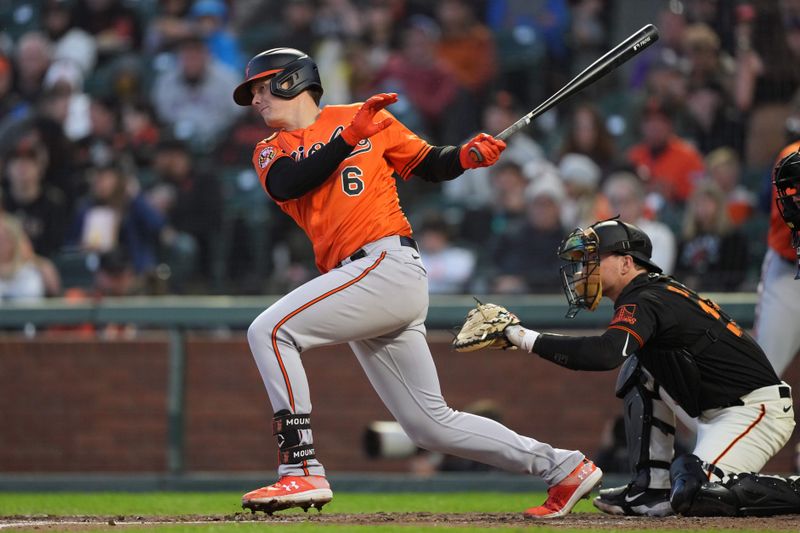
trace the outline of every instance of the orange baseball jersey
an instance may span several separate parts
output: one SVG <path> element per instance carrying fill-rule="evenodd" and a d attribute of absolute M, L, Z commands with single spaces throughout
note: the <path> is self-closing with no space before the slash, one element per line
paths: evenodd
<path fill-rule="evenodd" d="M 781 256 L 786 259 L 793 262 L 796 260 L 796 251 L 791 245 L 792 238 L 790 230 L 781 216 L 776 204 L 777 192 L 774 183 L 771 187 L 772 193 L 772 202 L 770 214 L 770 220 L 768 236 L 768 246 L 774 250 Z M 800 141 L 787 145 L 781 152 L 776 161 L 776 163 L 786 156 L 800 148 Z"/>
<path fill-rule="evenodd" d="M 361 141 L 328 179 L 319 186 L 299 198 L 282 201 L 273 198 L 282 210 L 295 220 L 312 242 L 317 266 L 322 273 L 332 269 L 343 259 L 357 251 L 365 244 L 390 235 L 412 236 L 411 227 L 400 206 L 394 175 L 395 171 L 404 180 L 410 178 L 411 172 L 433 148 L 395 119 L 389 127 L 367 139 Z M 346 105 L 329 105 L 323 108 L 316 121 L 306 129 L 278 132 L 257 144 L 253 156 L 253 163 L 265 192 L 267 175 L 272 164 L 281 157 L 291 157 L 297 161 L 309 156 L 336 137 L 351 121 L 361 104 Z M 375 118 L 376 122 L 391 116 L 386 110 L 380 110 Z"/>

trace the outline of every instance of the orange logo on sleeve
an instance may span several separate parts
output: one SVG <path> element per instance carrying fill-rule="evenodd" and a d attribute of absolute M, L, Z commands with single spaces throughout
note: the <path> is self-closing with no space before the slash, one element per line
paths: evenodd
<path fill-rule="evenodd" d="M 627 304 L 621 306 L 616 310 L 611 322 L 612 324 L 619 323 L 635 324 L 637 320 L 635 316 L 637 305 L 635 304 Z"/>

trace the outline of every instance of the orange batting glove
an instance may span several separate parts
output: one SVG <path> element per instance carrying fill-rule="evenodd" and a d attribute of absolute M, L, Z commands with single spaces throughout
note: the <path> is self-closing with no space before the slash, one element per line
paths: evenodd
<path fill-rule="evenodd" d="M 357 112 L 348 126 L 341 132 L 341 136 L 348 145 L 355 146 L 358 142 L 375 134 L 381 131 L 387 127 L 393 122 L 393 118 L 387 118 L 377 123 L 373 121 L 376 113 L 387 106 L 396 102 L 398 98 L 396 93 L 381 93 L 371 97 L 364 102 Z"/>
<path fill-rule="evenodd" d="M 465 169 L 469 169 L 490 166 L 497 162 L 501 153 L 506 147 L 506 143 L 491 136 L 485 133 L 480 133 L 461 147 L 459 154 L 459 159 L 461 166 Z"/>

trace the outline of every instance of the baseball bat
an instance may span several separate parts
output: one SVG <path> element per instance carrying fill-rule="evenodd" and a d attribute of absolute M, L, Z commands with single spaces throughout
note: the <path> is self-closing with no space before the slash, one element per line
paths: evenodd
<path fill-rule="evenodd" d="M 640 52 L 658 40 L 658 29 L 652 24 L 647 24 L 590 65 L 537 107 L 494 137 L 504 141 L 513 134 L 526 126 L 534 119 L 589 85 L 597 81 Z M 481 162 L 483 158 L 477 148 L 471 147 L 469 153 L 474 161 Z"/>

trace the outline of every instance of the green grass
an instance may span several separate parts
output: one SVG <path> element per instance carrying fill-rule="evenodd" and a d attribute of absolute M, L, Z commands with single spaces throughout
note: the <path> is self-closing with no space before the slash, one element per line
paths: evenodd
<path fill-rule="evenodd" d="M 239 493 L 199 493 L 177 492 L 147 493 L 75 493 L 65 492 L 43 493 L 0 493 L 0 516 L 20 515 L 93 516 L 127 516 L 129 524 L 132 516 L 228 515 L 240 512 Z M 417 512 L 440 513 L 517 513 L 544 500 L 545 493 L 337 493 L 333 502 L 327 505 L 322 514 L 356 514 Z M 350 524 L 327 524 L 319 520 L 305 522 L 257 522 L 193 524 L 181 523 L 136 527 L 130 531 L 145 529 L 161 532 L 188 532 L 193 533 L 226 532 L 246 533 L 266 530 L 304 533 L 321 530 L 326 533 L 375 531 L 381 533 L 429 533 L 447 531 L 461 533 L 534 531 L 538 533 L 586 533 L 589 529 L 554 527 L 542 522 L 532 522 L 523 527 L 516 523 L 505 526 L 489 527 L 485 525 L 417 524 L 362 525 Z M 658 533 L 683 533 L 687 531 L 701 531 L 708 533 L 723 530 L 707 529 L 688 529 L 691 524 L 687 522 L 687 529 L 657 529 Z M 588 500 L 582 500 L 573 512 L 597 512 Z M 654 529 L 628 529 L 631 523 L 619 529 L 629 533 L 653 533 Z M 120 526 L 102 525 L 90 531 L 120 531 Z M 736 529 L 737 533 L 765 533 L 769 530 L 744 530 Z M 289 510 L 280 514 L 305 514 L 299 510 Z M 70 525 L 62 525 L 57 530 L 68 530 Z M 308 516 L 317 516 L 317 512 L 312 510 Z M 36 531 L 32 524 L 28 531 Z M 604 529 L 604 533 L 616 530 Z"/>
<path fill-rule="evenodd" d="M 58 493 L 0 493 L 0 515 L 26 514 L 83 515 L 158 515 L 231 514 L 241 510 L 239 493 L 197 493 L 175 492 L 147 493 Z M 325 512 L 340 513 L 412 512 L 452 513 L 473 512 L 518 512 L 544 501 L 545 492 L 535 493 L 337 493 L 333 501 L 324 508 Z M 588 501 L 581 501 L 575 511 L 589 512 L 595 510 Z"/>

